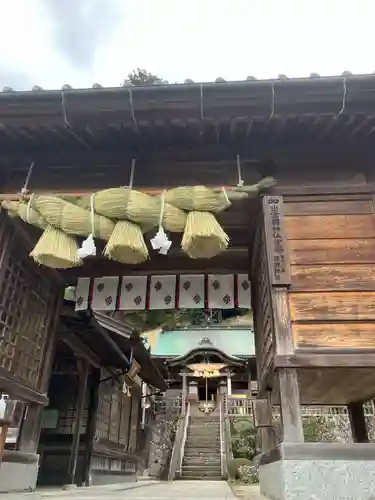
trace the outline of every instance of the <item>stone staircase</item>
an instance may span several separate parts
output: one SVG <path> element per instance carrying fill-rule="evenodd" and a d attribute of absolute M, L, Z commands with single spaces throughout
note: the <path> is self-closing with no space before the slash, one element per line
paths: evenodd
<path fill-rule="evenodd" d="M 204 480 L 221 480 L 220 428 L 220 420 L 218 415 L 207 415 L 197 416 L 191 415 L 187 431 L 181 474 L 181 479 Z"/>

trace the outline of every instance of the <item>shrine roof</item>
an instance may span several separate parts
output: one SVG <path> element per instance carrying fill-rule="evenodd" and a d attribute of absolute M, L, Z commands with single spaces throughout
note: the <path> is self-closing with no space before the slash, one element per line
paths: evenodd
<path fill-rule="evenodd" d="M 313 154 L 324 158 L 340 156 L 340 168 L 352 158 L 368 159 L 372 166 L 375 153 L 375 75 L 352 75 L 347 73 L 335 77 L 287 78 L 218 83 L 198 83 L 109 88 L 46 90 L 0 92 L 0 175 L 3 193 L 17 192 L 23 184 L 31 161 L 36 165 L 32 178 L 32 190 L 83 192 L 127 183 L 132 157 L 137 159 L 135 182 L 138 189 L 200 184 L 232 185 L 236 177 L 236 154 L 240 155 L 244 171 L 257 165 L 262 175 L 273 170 L 268 160 L 276 159 L 278 164 L 289 164 L 291 157 L 306 158 Z"/>
<path fill-rule="evenodd" d="M 230 357 L 237 358 L 251 357 L 255 356 L 254 332 L 248 328 L 199 328 L 195 329 L 185 329 L 159 332 L 157 336 L 153 341 L 153 346 L 151 346 L 151 353 L 152 357 L 163 357 L 167 358 L 180 357 L 184 356 L 192 351 L 207 350 L 218 350 Z"/>

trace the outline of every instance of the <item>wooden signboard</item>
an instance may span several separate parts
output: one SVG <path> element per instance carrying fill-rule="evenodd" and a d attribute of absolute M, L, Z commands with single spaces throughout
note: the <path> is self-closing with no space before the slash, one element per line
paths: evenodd
<path fill-rule="evenodd" d="M 273 423 L 272 422 L 272 415 L 269 411 L 270 405 L 268 399 L 257 399 L 252 401 L 253 409 L 254 427 L 257 428 L 272 427 Z"/>
<path fill-rule="evenodd" d="M 140 369 L 141 368 L 139 363 L 134 359 L 133 359 L 130 367 L 126 375 L 132 380 L 134 381 L 135 376 L 139 373 Z"/>
<path fill-rule="evenodd" d="M 284 225 L 283 200 L 282 196 L 265 196 L 263 199 L 263 207 L 268 265 L 269 269 L 271 284 L 274 286 L 285 286 L 291 284 L 290 268 L 287 249 Z"/>

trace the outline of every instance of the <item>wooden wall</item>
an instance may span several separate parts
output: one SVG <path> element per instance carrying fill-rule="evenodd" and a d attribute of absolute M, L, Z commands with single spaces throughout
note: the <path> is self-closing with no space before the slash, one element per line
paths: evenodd
<path fill-rule="evenodd" d="M 291 286 L 289 294 L 290 314 L 295 348 L 354 349 L 375 349 L 375 221 L 373 201 L 371 195 L 313 195 L 308 197 L 284 197 L 285 230 L 291 265 Z"/>
<path fill-rule="evenodd" d="M 251 264 L 252 296 L 252 308 L 254 312 L 255 341 L 256 345 L 258 381 L 262 384 L 261 391 L 267 383 L 267 377 L 272 372 L 274 364 L 275 346 L 274 325 L 273 321 L 271 289 L 267 261 L 267 255 L 263 218 L 259 218 L 253 245 L 253 256 Z"/>
<path fill-rule="evenodd" d="M 26 402 L 31 401 L 44 404 L 48 403 L 44 394 L 47 389 L 56 327 L 56 313 L 60 306 L 63 291 L 62 282 L 57 279 L 57 275 L 46 268 L 38 267 L 29 257 L 29 250 L 28 243 L 21 233 L 17 231 L 4 211 L 0 210 L 0 389 Z"/>

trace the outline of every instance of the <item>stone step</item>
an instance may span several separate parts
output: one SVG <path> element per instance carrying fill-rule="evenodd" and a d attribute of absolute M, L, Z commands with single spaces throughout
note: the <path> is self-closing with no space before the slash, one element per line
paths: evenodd
<path fill-rule="evenodd" d="M 189 428 L 187 432 L 188 435 L 206 435 L 210 436 L 215 435 L 213 436 L 218 436 L 220 435 L 220 431 L 215 429 L 212 430 L 208 429 L 191 429 Z"/>
<path fill-rule="evenodd" d="M 199 425 L 216 426 L 220 426 L 220 421 L 219 419 L 207 420 L 203 418 L 199 418 L 193 419 L 195 418 L 191 418 L 190 417 L 189 422 L 191 425 Z"/>
<path fill-rule="evenodd" d="M 187 453 L 185 449 L 184 453 L 184 457 L 210 457 L 217 458 L 221 457 L 220 451 L 219 453 L 214 451 L 204 451 L 203 453 L 195 450 L 191 450 L 188 452 Z"/>
<path fill-rule="evenodd" d="M 200 448 L 195 446 L 189 447 L 185 447 L 184 453 L 186 453 L 186 455 L 220 455 L 221 451 L 220 448 Z"/>
<path fill-rule="evenodd" d="M 187 434 L 194 435 L 198 435 L 196 434 L 203 435 L 210 435 L 208 436 L 215 435 L 220 435 L 220 431 L 215 429 L 214 430 L 206 429 L 190 429 L 190 427 L 187 431 Z"/>
<path fill-rule="evenodd" d="M 214 467 L 221 468 L 221 465 L 220 460 L 216 461 L 208 460 L 196 461 L 198 460 L 183 460 L 183 467 L 197 467 L 204 468 L 205 466 L 210 467 Z"/>
<path fill-rule="evenodd" d="M 199 429 L 198 429 L 188 429 L 187 431 L 187 435 L 197 435 L 216 436 L 220 436 L 220 431 L 218 430 Z"/>
<path fill-rule="evenodd" d="M 220 427 L 220 421 L 207 421 L 202 419 L 192 420 L 190 418 L 189 425 L 193 426 L 206 427 L 211 427 L 213 428 Z"/>
<path fill-rule="evenodd" d="M 190 422 L 189 425 L 189 427 L 198 428 L 202 428 L 215 429 L 220 428 L 220 423 L 208 422 Z"/>
<path fill-rule="evenodd" d="M 189 458 L 195 458 L 197 459 L 202 458 L 207 459 L 205 458 L 209 457 L 216 460 L 221 458 L 221 454 L 219 453 L 211 453 L 213 452 L 204 453 L 194 452 L 192 451 L 189 453 L 184 452 L 184 457 Z"/>
<path fill-rule="evenodd" d="M 188 476 L 181 475 L 180 479 L 183 480 L 202 481 L 221 481 L 223 480 L 221 476 L 202 476 L 204 477 L 198 476 L 194 476 L 186 475 Z"/>
<path fill-rule="evenodd" d="M 191 427 L 189 425 L 188 430 L 188 432 L 201 432 L 214 433 L 218 433 L 220 432 L 220 428 L 212 427 L 201 427 L 203 426 Z"/>
<path fill-rule="evenodd" d="M 191 441 L 187 440 L 185 444 L 185 447 L 190 448 L 195 448 L 193 447 L 202 448 L 207 448 L 220 449 L 220 441 L 215 442 L 211 441 L 201 441 L 203 440 Z"/>
<path fill-rule="evenodd" d="M 188 441 L 189 439 L 199 441 L 199 440 L 212 441 L 220 441 L 220 436 L 215 435 L 213 436 L 207 436 L 206 434 L 202 435 L 193 434 L 189 435 L 188 433 L 187 438 Z"/>
<path fill-rule="evenodd" d="M 197 450 L 197 452 L 201 453 L 205 451 L 206 450 L 213 453 L 220 453 L 221 451 L 220 443 L 215 444 L 209 443 L 204 443 L 200 442 L 202 443 L 194 443 L 196 444 L 186 443 L 185 446 L 185 451 L 187 450 L 192 451 Z"/>
<path fill-rule="evenodd" d="M 206 449 L 198 448 L 187 448 L 185 447 L 184 451 L 184 455 L 189 456 L 211 456 L 218 457 L 222 454 L 220 449 L 214 449 L 210 448 Z"/>
<path fill-rule="evenodd" d="M 190 440 L 201 441 L 201 440 L 209 442 L 209 441 L 214 442 L 218 442 L 220 441 L 220 437 L 218 436 L 211 436 L 203 435 L 199 436 L 195 435 L 197 434 L 187 435 L 187 440 Z"/>
<path fill-rule="evenodd" d="M 188 433 L 187 436 L 187 438 L 191 438 L 192 439 L 196 438 L 196 439 L 215 440 L 220 440 L 220 435 L 218 434 L 209 435 L 205 433 L 197 434 L 199 433 Z"/>
<path fill-rule="evenodd" d="M 196 476 L 217 476 L 221 477 L 221 471 L 220 467 L 216 468 L 204 468 L 200 466 L 198 467 L 186 467 L 186 466 L 182 468 L 182 475 L 185 476 L 191 475 Z"/>
<path fill-rule="evenodd" d="M 216 443 L 220 442 L 220 438 L 216 437 L 201 436 L 191 435 L 192 436 L 187 436 L 187 441 L 196 442 L 211 442 Z"/>
<path fill-rule="evenodd" d="M 190 476 L 197 477 L 221 477 L 221 472 L 220 468 L 214 469 L 204 469 L 201 467 L 193 468 L 189 468 L 183 467 L 182 472 L 182 477 L 186 477 Z"/>
<path fill-rule="evenodd" d="M 189 436 L 187 436 L 187 440 L 195 441 L 200 442 L 198 441 L 215 442 L 220 442 L 220 437 L 214 436 L 211 437 L 206 435 L 198 436 L 194 434 Z"/>
<path fill-rule="evenodd" d="M 192 436 L 187 436 L 186 442 L 195 443 L 202 443 L 200 442 L 207 443 L 212 443 L 216 445 L 221 443 L 219 438 L 212 438 Z"/>

